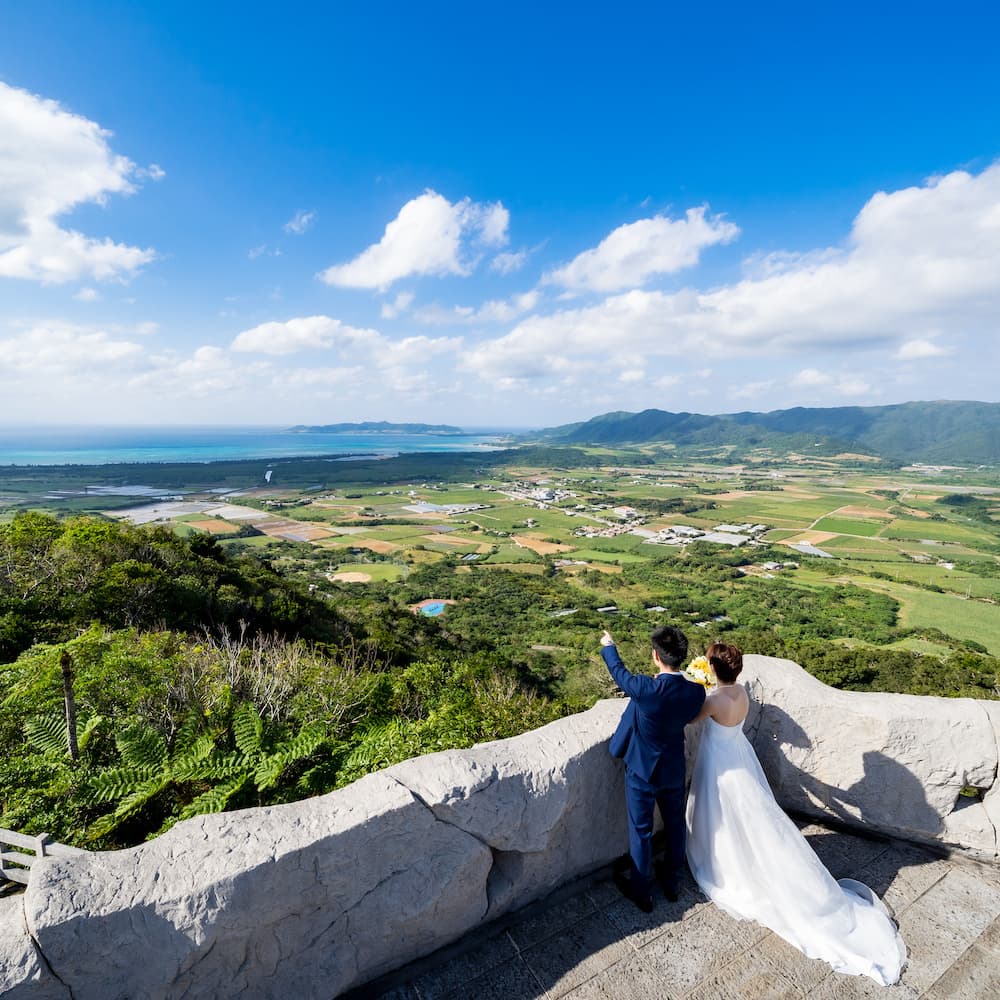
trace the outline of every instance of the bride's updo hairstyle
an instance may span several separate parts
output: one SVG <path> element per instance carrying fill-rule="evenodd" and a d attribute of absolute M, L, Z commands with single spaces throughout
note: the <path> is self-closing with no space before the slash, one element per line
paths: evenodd
<path fill-rule="evenodd" d="M 719 681 L 723 683 L 734 683 L 743 669 L 742 651 L 735 646 L 717 642 L 711 644 L 707 649 L 705 654 Z"/>

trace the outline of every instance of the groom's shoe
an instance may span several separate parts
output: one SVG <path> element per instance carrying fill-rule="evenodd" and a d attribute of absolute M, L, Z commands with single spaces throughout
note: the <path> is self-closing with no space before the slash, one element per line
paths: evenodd
<path fill-rule="evenodd" d="M 655 872 L 657 880 L 666 898 L 670 902 L 677 902 L 679 897 L 678 881 L 676 872 L 669 870 L 665 862 L 661 861 L 655 865 Z"/>
<path fill-rule="evenodd" d="M 654 906 L 653 898 L 649 893 L 641 894 L 636 891 L 630 878 L 624 874 L 616 872 L 613 876 L 613 880 L 619 891 L 639 909 L 646 914 L 652 913 Z"/>

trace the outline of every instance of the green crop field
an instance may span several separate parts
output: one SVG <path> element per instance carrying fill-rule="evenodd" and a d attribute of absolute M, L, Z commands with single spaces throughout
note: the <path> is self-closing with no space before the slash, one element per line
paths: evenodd
<path fill-rule="evenodd" d="M 882 532 L 882 537 L 904 539 L 926 539 L 947 542 L 956 542 L 974 545 L 989 541 L 997 542 L 997 536 L 984 529 L 980 530 L 945 521 L 910 519 L 899 519 L 890 523 Z"/>
<path fill-rule="evenodd" d="M 567 558 L 592 562 L 617 563 L 637 563 L 644 562 L 646 557 L 625 551 L 606 551 L 595 549 L 580 549 L 567 555 Z M 589 541 L 599 541 L 597 538 Z"/>
<path fill-rule="evenodd" d="M 853 536 L 870 537 L 878 535 L 883 526 L 883 522 L 871 520 L 852 519 L 832 517 L 825 517 L 814 525 L 815 530 Z"/>
<path fill-rule="evenodd" d="M 333 567 L 332 574 L 345 573 L 363 573 L 370 577 L 371 582 L 397 581 L 405 577 L 408 571 L 407 567 L 391 563 L 344 563 Z"/>

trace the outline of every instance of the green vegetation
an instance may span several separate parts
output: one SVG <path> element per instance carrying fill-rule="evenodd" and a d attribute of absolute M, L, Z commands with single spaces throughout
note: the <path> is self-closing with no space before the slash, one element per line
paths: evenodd
<path fill-rule="evenodd" d="M 797 408 L 766 413 L 747 412 L 717 416 L 669 412 L 652 409 L 638 413 L 616 412 L 601 415 L 583 423 L 554 428 L 545 433 L 545 439 L 561 443 L 614 445 L 665 442 L 686 450 L 713 448 L 726 450 L 729 461 L 749 450 L 768 448 L 784 455 L 793 450 L 815 456 L 852 452 L 881 457 L 894 462 L 1000 463 L 1000 443 L 995 430 L 1000 414 L 1000 404 L 957 401 L 936 401 L 873 407 Z"/>
<path fill-rule="evenodd" d="M 722 635 L 751 652 L 791 657 L 826 683 L 853 689 L 987 697 L 1000 697 L 1000 478 L 991 470 L 857 472 L 854 461 L 818 457 L 781 464 L 760 455 L 744 467 L 691 466 L 673 456 L 575 448 L 337 463 L 292 459 L 270 464 L 279 482 L 263 485 L 259 463 L 79 470 L 23 470 L 2 481 L 8 519 L 0 523 L 0 824 L 93 848 L 134 844 L 197 812 L 287 801 L 332 789 L 411 755 L 508 736 L 586 707 L 614 691 L 594 646 L 601 628 L 612 629 L 630 666 L 647 664 L 649 630 L 666 619 L 683 625 L 695 654 Z M 167 486 L 183 494 L 183 503 L 162 504 L 161 524 L 133 525 L 135 500 L 83 492 L 100 479 Z M 732 548 L 682 538 L 651 545 L 648 534 L 677 525 L 710 529 L 720 524 L 765 526 L 759 543 Z M 810 537 L 834 558 L 803 557 L 782 542 Z M 451 602 L 442 616 L 428 619 L 410 608 L 429 597 Z M 416 503 L 476 505 L 474 510 L 420 514 L 407 509 Z M 81 491 L 37 509 L 36 498 L 55 488 Z M 218 485 L 240 488 L 219 513 Z M 72 735 L 66 728 L 66 697 L 76 709 Z M 625 522 L 615 508 L 632 507 L 640 514 Z"/>

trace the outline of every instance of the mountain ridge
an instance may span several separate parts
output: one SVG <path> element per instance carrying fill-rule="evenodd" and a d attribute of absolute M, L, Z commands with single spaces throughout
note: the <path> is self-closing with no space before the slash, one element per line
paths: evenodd
<path fill-rule="evenodd" d="M 1000 404 L 972 401 L 939 400 L 906 402 L 881 406 L 801 407 L 764 412 L 746 411 L 716 415 L 648 409 L 639 412 L 612 411 L 584 421 L 545 429 L 537 437 L 550 443 L 607 445 L 670 444 L 682 449 L 734 446 L 738 448 L 769 448 L 789 451 L 856 452 L 898 462 L 922 462 L 956 464 L 1000 464 Z"/>

